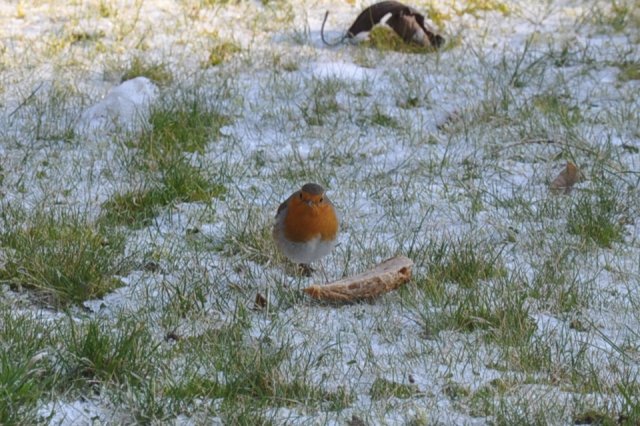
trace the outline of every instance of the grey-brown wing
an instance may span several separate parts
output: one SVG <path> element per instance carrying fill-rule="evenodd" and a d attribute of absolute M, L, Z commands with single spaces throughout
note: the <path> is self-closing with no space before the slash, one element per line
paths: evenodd
<path fill-rule="evenodd" d="M 286 208 L 289 202 L 294 196 L 298 196 L 299 195 L 299 191 L 297 191 L 286 200 L 280 204 L 277 210 L 276 217 L 277 218 L 280 213 Z"/>
<path fill-rule="evenodd" d="M 403 10 L 408 9 L 405 5 L 399 2 L 389 0 L 391 1 L 384 1 L 376 3 L 363 10 L 358 16 L 347 32 L 347 37 L 352 38 L 362 32 L 370 31 L 374 25 L 378 24 L 383 17 L 389 13 L 396 14 Z"/>

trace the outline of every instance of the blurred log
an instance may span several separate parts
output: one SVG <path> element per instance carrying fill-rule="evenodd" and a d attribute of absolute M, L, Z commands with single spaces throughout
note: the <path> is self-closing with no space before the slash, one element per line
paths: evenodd
<path fill-rule="evenodd" d="M 323 300 L 334 302 L 352 302 L 373 299 L 385 293 L 396 289 L 411 279 L 413 262 L 408 258 L 404 256 L 397 256 L 386 260 L 365 272 L 354 276 L 341 279 L 325 285 L 313 285 L 302 290 L 314 299 Z"/>

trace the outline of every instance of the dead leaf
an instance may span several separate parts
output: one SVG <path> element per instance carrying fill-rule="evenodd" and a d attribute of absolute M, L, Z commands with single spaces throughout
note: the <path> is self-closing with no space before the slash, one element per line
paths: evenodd
<path fill-rule="evenodd" d="M 169 331 L 165 336 L 165 341 L 177 341 L 181 340 L 181 336 L 179 335 L 174 331 Z"/>
<path fill-rule="evenodd" d="M 565 194 L 569 194 L 572 190 L 574 185 L 582 180 L 583 180 L 583 175 L 574 163 L 569 161 L 566 165 L 565 169 L 561 171 L 557 177 L 552 181 L 550 185 L 550 189 L 553 193 L 558 194 L 562 193 Z"/>
<path fill-rule="evenodd" d="M 254 304 L 254 309 L 259 310 L 264 309 L 268 306 L 268 301 L 262 294 L 258 292 L 255 299 Z"/>
<path fill-rule="evenodd" d="M 348 426 L 367 426 L 367 423 L 359 417 L 354 414 L 353 413 L 351 420 L 348 420 L 347 423 Z"/>

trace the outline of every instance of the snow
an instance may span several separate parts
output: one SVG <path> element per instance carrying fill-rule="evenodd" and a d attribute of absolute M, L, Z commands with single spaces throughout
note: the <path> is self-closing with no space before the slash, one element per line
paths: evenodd
<path fill-rule="evenodd" d="M 371 78 L 375 75 L 374 71 L 360 67 L 350 63 L 342 62 L 340 63 L 312 63 L 310 66 L 312 75 L 319 78 L 335 78 L 359 81 L 367 78 Z"/>
<path fill-rule="evenodd" d="M 455 45 L 451 50 L 423 55 L 382 54 L 350 45 L 328 48 L 320 41 L 319 29 L 326 4 L 303 1 L 293 3 L 293 24 L 286 24 L 286 12 L 253 1 L 210 8 L 164 0 L 141 2 L 136 13 L 127 2 L 112 2 L 117 17 L 100 17 L 96 2 L 25 5 L 25 18 L 16 18 L 15 3 L 0 3 L 0 31 L 7 40 L 0 50 L 0 152 L 1 192 L 6 203 L 31 207 L 43 202 L 72 207 L 84 206 L 94 218 L 112 193 L 134 186 L 117 160 L 124 136 L 146 128 L 150 110 L 168 98 L 191 95 L 189 85 L 200 85 L 210 102 L 233 119 L 219 131 L 223 137 L 207 147 L 203 157 L 214 165 L 228 164 L 236 171 L 222 200 L 172 206 L 157 217 L 151 227 L 129 233 L 127 255 L 171 253 L 171 260 L 159 260 L 160 273 L 137 270 L 118 277 L 124 285 L 99 300 L 86 301 L 79 317 L 115 318 L 124 314 L 145 319 L 162 340 L 164 310 L 173 303 L 178 289 L 189 294 L 194 283 L 207 282 L 202 313 L 171 323 L 178 335 L 196 337 L 230 319 L 243 300 L 265 293 L 277 307 L 279 284 L 299 289 L 309 282 L 286 275 L 281 264 L 262 264 L 227 252 L 236 231 L 261 229 L 272 221 L 277 205 L 294 189 L 284 175 L 297 173 L 301 179 L 323 179 L 343 221 L 338 247 L 323 263 L 331 278 L 355 272 L 396 253 L 434 241 L 476 237 L 503 249 L 504 266 L 531 281 L 544 259 L 530 259 L 527 249 L 541 244 L 539 252 L 554 256 L 554 241 L 537 241 L 562 225 L 554 216 L 522 224 L 516 212 L 497 202 L 526 198 L 533 217 L 546 215 L 547 181 L 561 169 L 566 155 L 576 156 L 589 168 L 597 156 L 587 153 L 639 146 L 638 81 L 620 83 L 615 60 L 638 60 L 637 34 L 603 32 L 589 18 L 593 8 L 607 2 L 561 0 L 508 2 L 513 11 L 508 17 L 495 12 L 456 15 L 450 7 L 462 2 L 432 2 L 452 14 L 442 30 Z M 425 323 L 439 312 L 413 292 L 424 319 L 402 297 L 392 293 L 377 302 L 339 307 L 295 303 L 286 309 L 252 313 L 247 338 L 292 348 L 285 373 L 298 374 L 301 363 L 311 363 L 309 381 L 329 391 L 348 383 L 356 401 L 341 413 L 321 412 L 295 406 L 267 408 L 264 415 L 280 424 L 342 424 L 354 414 L 373 423 L 399 424 L 422 418 L 443 424 L 487 424 L 491 417 L 476 417 L 442 390 L 452 382 L 474 392 L 496 379 L 525 374 L 500 371 L 501 350 L 483 342 L 481 333 L 443 330 L 436 336 L 425 336 Z M 588 331 L 573 330 L 563 313 L 549 312 L 530 297 L 525 301 L 535 325 L 534 337 L 551 346 L 550 355 L 563 367 L 581 353 L 607 382 L 617 368 L 632 377 L 639 375 L 637 355 L 634 363 L 618 350 L 626 343 L 637 348 L 640 319 L 637 315 L 640 224 L 626 224 L 625 243 L 578 259 L 577 282 L 596 295 L 575 314 L 586 320 Z M 518 111 L 559 86 L 588 124 L 570 131 L 538 113 L 508 118 L 530 121 L 529 131 L 518 135 L 508 123 L 491 120 L 491 108 L 500 109 L 502 100 Z M 113 422 L 115 408 L 100 399 L 42 401 L 37 412 L 50 425 L 72 425 Z M 137 55 L 169 66 L 178 83 L 166 89 L 141 76 L 121 83 L 111 64 L 127 62 Z M 325 123 L 306 124 L 303 112 L 313 111 L 311 87 L 321 82 L 334 89 L 339 125 L 329 113 Z M 406 384 L 411 376 L 421 397 L 372 401 L 369 390 L 377 377 Z M 223 67 L 201 70 L 215 37 L 230 38 L 247 50 Z M 332 2 L 326 35 L 333 41 L 366 3 Z M 510 397 L 534 401 L 580 398 L 573 393 L 540 383 L 520 386 Z M 15 311 L 46 322 L 64 315 L 30 307 L 27 298 L 5 287 L 0 294 L 6 305 L 21 304 Z M 606 169 L 628 175 L 628 186 L 636 185 L 640 154 L 629 152 Z M 101 40 L 96 43 L 74 42 L 59 55 L 52 51 L 56 36 L 69 29 Z M 177 424 L 217 423 L 219 418 L 179 415 Z M 372 122 L 373 110 L 399 122 L 392 130 Z M 559 54 L 568 46 L 568 63 L 551 67 L 549 56 Z M 275 56 L 294 63 L 293 71 L 274 70 Z M 51 106 L 46 100 L 65 90 L 74 95 Z M 518 71 L 525 86 L 514 90 L 509 79 Z M 555 215 L 567 208 L 568 202 L 560 197 L 553 206 Z M 469 194 L 478 194 L 479 211 L 473 211 Z M 533 49 L 520 65 L 517 61 L 525 48 Z M 59 136 L 73 128 L 72 143 Z M 590 182 L 582 182 L 576 191 L 589 191 Z M 193 256 L 192 245 L 208 247 Z M 594 395 L 604 404 L 616 398 Z M 593 65 L 581 59 L 581 55 L 594 57 Z M 188 157 L 195 164 L 201 154 Z M 410 100 L 419 106 L 405 109 Z"/>
<path fill-rule="evenodd" d="M 152 81 L 145 77 L 137 77 L 126 81 L 112 88 L 103 99 L 85 110 L 81 115 L 75 130 L 81 136 L 87 138 L 97 138 L 111 132 L 139 130 L 147 121 L 149 114 L 149 107 L 156 99 L 158 95 L 158 88 Z"/>
<path fill-rule="evenodd" d="M 93 424 L 106 424 L 111 420 L 111 416 L 98 404 L 90 400 L 82 400 L 68 402 L 50 402 L 44 405 L 38 410 L 38 414 L 42 419 L 46 419 L 50 425 L 76 425 L 74 426 Z"/>

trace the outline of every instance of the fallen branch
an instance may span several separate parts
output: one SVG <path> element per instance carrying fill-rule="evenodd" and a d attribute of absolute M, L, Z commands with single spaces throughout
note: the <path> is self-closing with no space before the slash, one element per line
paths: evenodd
<path fill-rule="evenodd" d="M 413 262 L 408 258 L 404 256 L 396 256 L 396 257 L 388 259 L 377 265 L 372 269 L 358 275 L 346 278 L 324 285 L 313 285 L 302 290 L 314 299 L 336 302 L 351 302 L 374 299 L 382 294 L 396 289 L 411 279 Z"/>

